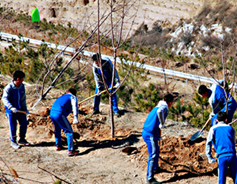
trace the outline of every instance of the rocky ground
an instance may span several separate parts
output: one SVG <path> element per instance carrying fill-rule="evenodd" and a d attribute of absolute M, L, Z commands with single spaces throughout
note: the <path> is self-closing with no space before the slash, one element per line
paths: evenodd
<path fill-rule="evenodd" d="M 112 183 L 116 184 L 145 183 L 145 179 L 147 162 L 147 148 L 141 136 L 142 126 L 147 115 L 146 113 L 133 112 L 127 109 L 121 109 L 125 114 L 119 118 L 115 118 L 115 136 L 111 139 L 111 134 L 109 118 L 108 105 L 101 103 L 101 114 L 97 115 L 91 116 L 93 101 L 87 101 L 80 106 L 79 124 L 72 126 L 74 131 L 75 143 L 80 151 L 80 155 L 73 157 L 68 157 L 66 147 L 65 136 L 62 132 L 64 145 L 65 149 L 59 152 L 55 151 L 53 127 L 48 114 L 50 106 L 57 97 L 64 93 L 56 90 L 50 93 L 47 100 L 39 103 L 34 110 L 29 111 L 38 115 L 32 114 L 28 116 L 28 126 L 27 139 L 32 145 L 28 147 L 23 146 L 17 150 L 10 147 L 8 122 L 3 109 L 0 114 L 2 120 L 0 124 L 0 133 L 1 131 L 0 144 L 1 149 L 0 160 L 1 182 L 10 183 L 53 183 L 60 179 L 64 183 L 76 183 L 80 184 L 85 183 L 99 184 Z M 190 183 L 194 184 L 205 183 L 213 184 L 217 182 L 216 169 L 218 164 L 208 164 L 207 160 L 204 153 L 206 132 L 203 137 L 193 142 L 190 141 L 190 136 L 199 130 L 184 122 L 175 122 L 167 119 L 166 126 L 162 132 L 163 138 L 160 142 L 160 146 L 161 152 L 159 161 L 162 169 L 160 173 L 156 174 L 154 178 L 163 183 Z M 27 102 L 29 109 L 36 102 L 37 97 L 33 90 L 33 85 L 27 88 Z M 72 122 L 73 116 L 69 115 L 69 121 Z M 227 183 L 232 183 L 230 178 Z M 80 102 L 82 98 L 78 97 Z"/>

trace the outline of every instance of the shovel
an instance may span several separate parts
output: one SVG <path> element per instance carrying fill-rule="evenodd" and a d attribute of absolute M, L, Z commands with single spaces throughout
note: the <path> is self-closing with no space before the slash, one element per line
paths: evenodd
<path fill-rule="evenodd" d="M 195 140 L 204 134 L 203 131 L 206 126 L 211 119 L 212 118 L 209 118 L 200 131 L 197 132 L 191 136 L 190 140 L 193 141 Z"/>

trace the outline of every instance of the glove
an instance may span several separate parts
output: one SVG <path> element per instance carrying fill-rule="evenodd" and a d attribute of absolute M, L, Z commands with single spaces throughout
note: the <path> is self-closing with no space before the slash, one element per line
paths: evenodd
<path fill-rule="evenodd" d="M 209 118 L 211 119 L 215 114 L 212 112 L 209 114 Z"/>
<path fill-rule="evenodd" d="M 161 129 L 165 127 L 164 125 L 160 123 L 159 126 L 160 130 Z"/>
<path fill-rule="evenodd" d="M 114 87 L 115 88 L 117 88 L 121 85 L 119 84 L 121 83 L 117 82 Z"/>
<path fill-rule="evenodd" d="M 79 123 L 78 118 L 75 116 L 74 115 L 73 124 L 75 124 Z"/>
<path fill-rule="evenodd" d="M 14 107 L 13 106 L 10 110 L 14 113 L 17 113 L 17 109 Z"/>
<path fill-rule="evenodd" d="M 101 91 L 99 89 L 96 95 L 99 96 L 101 95 Z"/>
<path fill-rule="evenodd" d="M 208 161 L 211 165 L 211 163 L 215 163 L 216 161 L 213 157 L 212 159 L 208 159 Z"/>

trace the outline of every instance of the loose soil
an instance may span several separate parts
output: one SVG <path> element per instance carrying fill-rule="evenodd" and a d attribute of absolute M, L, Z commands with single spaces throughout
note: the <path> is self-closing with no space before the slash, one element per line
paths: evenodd
<path fill-rule="evenodd" d="M 40 116 L 32 114 L 28 116 L 28 120 L 29 124 L 26 138 L 32 145 L 28 147 L 24 146 L 17 150 L 10 147 L 8 121 L 1 106 L 0 118 L 2 119 L 0 126 L 0 143 L 1 151 L 0 155 L 1 183 L 53 183 L 60 179 L 64 183 L 90 183 L 95 184 L 114 183 L 118 184 L 145 183 L 147 162 L 148 155 L 146 145 L 141 136 L 142 126 L 146 118 L 147 114 L 121 109 L 124 114 L 119 118 L 115 117 L 115 136 L 111 139 L 111 131 L 109 117 L 108 105 L 104 104 L 100 106 L 101 114 L 92 116 L 93 101 L 87 101 L 80 106 L 79 124 L 72 125 L 74 132 L 74 142 L 77 146 L 80 152 L 79 156 L 71 157 L 67 157 L 67 146 L 64 132 L 62 140 L 65 148 L 61 151 L 55 151 L 54 128 L 49 116 L 49 110 L 51 105 L 57 97 L 63 94 L 64 92 L 55 90 L 48 95 L 48 99 L 38 104 L 35 109 L 29 112 L 40 114 Z M 154 178 L 163 183 L 208 183 L 212 184 L 217 182 L 217 163 L 213 164 L 208 164 L 205 154 L 205 139 L 207 132 L 200 138 L 194 142 L 190 142 L 190 136 L 199 130 L 184 122 L 175 122 L 167 119 L 166 126 L 162 131 L 163 139 L 159 142 L 160 146 L 160 156 L 159 160 L 161 169 L 160 173 L 156 174 Z M 37 96 L 33 91 L 33 86 L 26 87 L 27 93 L 27 102 L 29 109 L 37 100 Z M 73 116 L 69 115 L 68 120 L 72 122 Z M 227 183 L 232 183 L 232 180 L 228 178 Z M 80 102 L 83 97 L 78 97 Z M 2 84 L 1 91 L 3 86 L 6 84 Z"/>

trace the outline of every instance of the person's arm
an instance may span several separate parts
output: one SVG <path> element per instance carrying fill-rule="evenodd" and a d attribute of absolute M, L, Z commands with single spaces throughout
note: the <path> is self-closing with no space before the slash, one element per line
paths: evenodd
<path fill-rule="evenodd" d="M 209 102 L 210 107 L 211 105 L 212 111 L 209 116 L 211 118 L 216 114 L 219 112 L 220 108 L 221 99 L 219 98 L 216 98 L 216 93 L 217 93 L 216 90 L 218 86 L 215 84 L 213 84 L 209 90 L 209 92 L 207 92 L 212 94 L 210 95 L 208 100 Z M 218 96 L 220 97 L 220 95 L 217 95 Z"/>
<path fill-rule="evenodd" d="M 13 108 L 13 106 L 11 102 L 9 101 L 10 95 L 11 86 L 9 84 L 4 88 L 3 93 L 2 99 L 4 106 L 5 106 L 9 109 Z"/>
<path fill-rule="evenodd" d="M 101 79 L 100 75 L 97 71 L 95 64 L 93 66 L 93 73 L 96 86 L 99 90 L 100 91 L 102 91 L 103 87 L 103 81 Z"/>
<path fill-rule="evenodd" d="M 165 106 L 163 106 L 159 107 L 159 109 L 157 111 L 157 115 L 160 123 L 160 127 L 159 125 L 160 129 L 164 127 L 165 119 L 165 115 L 164 114 L 166 113 L 167 109 Z"/>
<path fill-rule="evenodd" d="M 71 96 L 71 101 L 72 109 L 74 117 L 73 124 L 75 124 L 79 122 L 78 119 L 78 100 L 76 96 L 72 95 Z"/>
<path fill-rule="evenodd" d="M 212 156 L 211 152 L 212 150 L 211 151 L 212 147 L 213 135 L 214 134 L 213 129 L 212 127 L 208 133 L 207 139 L 206 142 L 206 148 L 205 152 L 206 150 L 206 155 L 208 159 L 209 163 L 211 163 L 215 162 L 215 160 Z"/>

